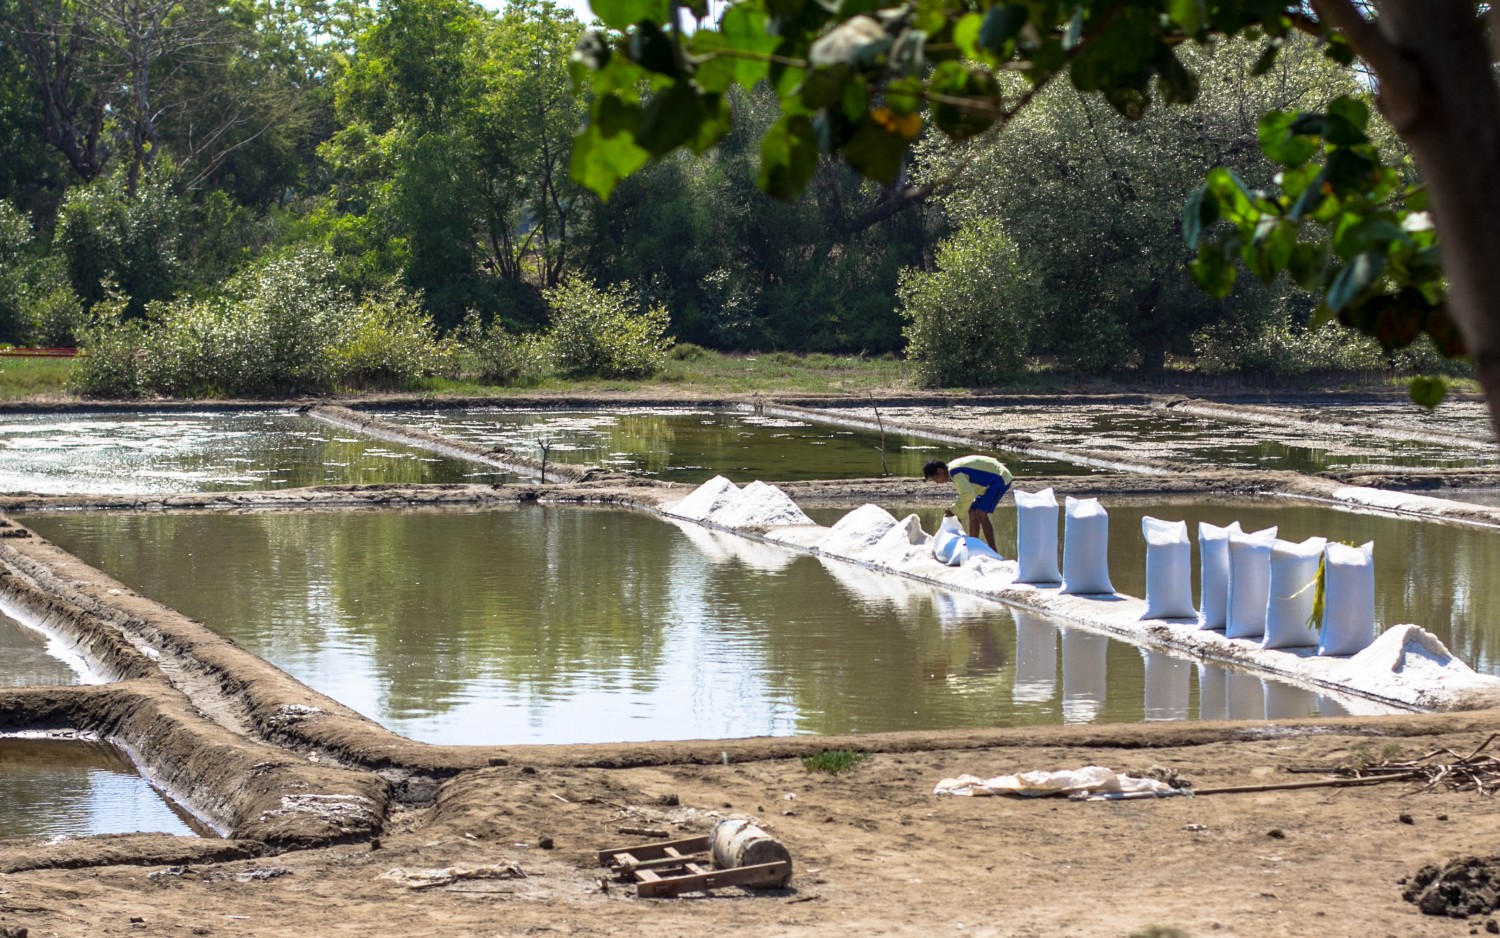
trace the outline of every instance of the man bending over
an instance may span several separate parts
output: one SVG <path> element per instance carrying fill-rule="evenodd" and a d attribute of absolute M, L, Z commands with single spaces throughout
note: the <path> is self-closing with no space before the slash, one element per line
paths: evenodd
<path fill-rule="evenodd" d="M 946 463 L 939 460 L 928 461 L 923 468 L 924 479 L 929 482 L 952 483 L 957 490 L 958 500 L 945 512 L 946 516 L 967 517 L 970 537 L 982 537 L 990 547 L 997 552 L 992 516 L 1001 498 L 1010 487 L 1013 476 L 1004 464 L 990 456 L 970 455 Z"/>

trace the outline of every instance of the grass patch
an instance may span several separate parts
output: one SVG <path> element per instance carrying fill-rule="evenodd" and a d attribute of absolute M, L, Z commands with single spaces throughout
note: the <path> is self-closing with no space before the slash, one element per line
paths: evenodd
<path fill-rule="evenodd" d="M 850 750 L 830 750 L 803 757 L 802 763 L 806 771 L 830 774 L 840 774 L 850 771 L 871 757 L 870 753 Z"/>
<path fill-rule="evenodd" d="M 65 358 L 0 358 L 0 401 L 34 397 L 60 395 L 66 393 L 67 379 L 74 365 L 74 360 Z"/>

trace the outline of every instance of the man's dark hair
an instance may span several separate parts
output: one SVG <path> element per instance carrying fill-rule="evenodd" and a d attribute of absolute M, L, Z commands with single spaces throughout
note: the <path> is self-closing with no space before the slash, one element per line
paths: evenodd
<path fill-rule="evenodd" d="M 923 467 L 923 471 L 924 479 L 932 479 L 936 475 L 938 471 L 947 469 L 947 465 L 944 461 L 938 460 L 932 460 L 925 463 Z"/>

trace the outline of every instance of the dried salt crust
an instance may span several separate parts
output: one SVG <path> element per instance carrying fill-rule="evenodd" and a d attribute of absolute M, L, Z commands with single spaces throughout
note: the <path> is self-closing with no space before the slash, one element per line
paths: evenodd
<path fill-rule="evenodd" d="M 1201 629 L 1198 620 L 1144 619 L 1145 601 L 1116 593 L 1108 596 L 1062 595 L 1058 587 L 1017 584 L 1017 562 L 978 556 L 959 567 L 948 567 L 932 557 L 931 540 L 914 514 L 900 520 L 875 505 L 863 505 L 827 529 L 811 522 L 782 490 L 756 481 L 741 489 L 723 477 L 714 477 L 679 502 L 656 509 L 668 517 L 756 538 L 773 544 L 1033 610 L 1149 647 L 1184 651 L 1198 657 L 1270 674 L 1304 685 L 1419 710 L 1442 711 L 1481 709 L 1500 705 L 1500 678 L 1480 674 L 1453 656 L 1436 636 L 1414 624 L 1389 627 L 1367 649 L 1349 658 L 1316 656 L 1315 649 L 1263 649 L 1258 640 L 1226 638 L 1222 633 Z"/>

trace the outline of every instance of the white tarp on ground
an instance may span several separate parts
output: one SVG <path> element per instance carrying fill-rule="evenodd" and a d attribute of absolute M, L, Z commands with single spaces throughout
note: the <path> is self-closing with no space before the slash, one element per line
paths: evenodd
<path fill-rule="evenodd" d="M 933 795 L 976 796 L 1003 795 L 1026 797 L 1066 796 L 1102 794 L 1132 794 L 1138 796 L 1163 796 L 1185 793 L 1157 779 L 1129 777 L 1102 766 L 1087 766 L 1076 770 L 1046 771 L 1031 771 L 982 779 L 970 774 L 941 780 L 934 789 Z"/>
<path fill-rule="evenodd" d="M 726 502 L 724 479 L 709 481 L 681 501 L 661 510 L 669 516 L 737 530 L 751 538 L 877 571 L 885 571 L 950 590 L 1004 602 L 1118 636 L 1148 647 L 1173 649 L 1311 686 L 1419 709 L 1444 710 L 1500 706 L 1500 678 L 1479 674 L 1451 655 L 1438 638 L 1412 624 L 1389 627 L 1368 649 L 1350 658 L 1317 656 L 1312 648 L 1262 649 L 1260 639 L 1233 639 L 1195 624 L 1142 618 L 1147 606 L 1143 600 L 1118 594 L 1103 597 L 1064 595 L 1057 586 L 1018 583 L 1017 561 L 974 556 L 955 568 L 941 563 L 931 554 L 931 541 L 912 516 L 886 526 L 887 511 L 859 509 L 860 521 L 850 521 L 835 537 L 832 529 L 814 525 L 780 488 L 752 482 Z M 1341 701 L 1355 714 L 1384 712 L 1378 708 L 1361 709 L 1358 698 Z M 867 548 L 875 527 L 885 531 Z M 705 517 L 689 518 L 688 512 L 703 511 L 708 506 Z"/>

